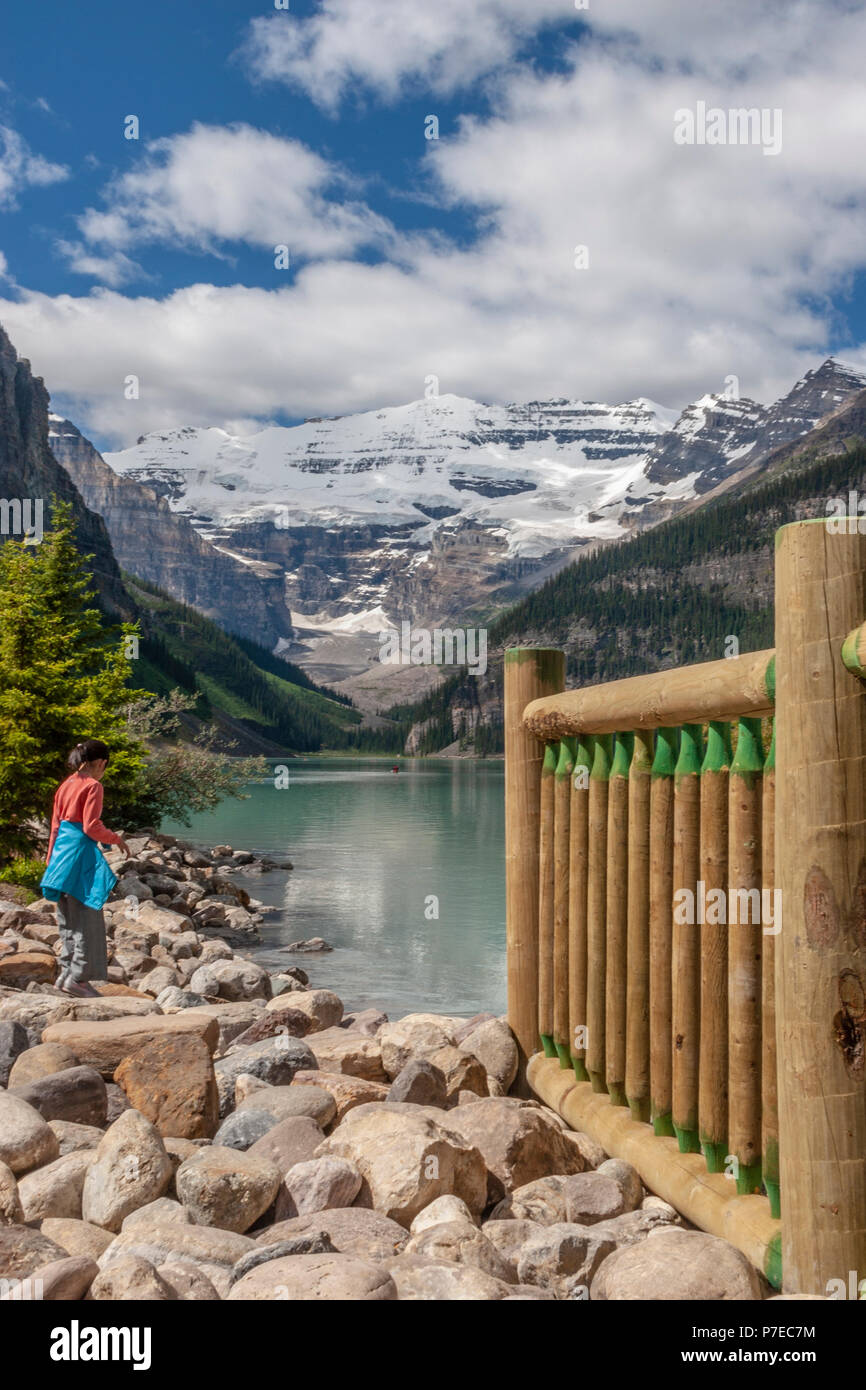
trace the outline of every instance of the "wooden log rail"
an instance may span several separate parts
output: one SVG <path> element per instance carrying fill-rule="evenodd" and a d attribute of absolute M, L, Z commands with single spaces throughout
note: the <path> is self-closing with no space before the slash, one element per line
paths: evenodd
<path fill-rule="evenodd" d="M 520 1087 L 535 1091 L 569 1121 L 639 1168 L 644 1181 L 701 1227 L 730 1239 L 787 1292 L 823 1293 L 828 1279 L 866 1278 L 866 625 L 866 540 L 857 532 L 830 535 L 820 522 L 783 527 L 777 541 L 777 649 L 566 692 L 562 653 L 524 648 L 506 653 L 506 749 L 509 981 L 509 1013 L 521 1053 Z"/>

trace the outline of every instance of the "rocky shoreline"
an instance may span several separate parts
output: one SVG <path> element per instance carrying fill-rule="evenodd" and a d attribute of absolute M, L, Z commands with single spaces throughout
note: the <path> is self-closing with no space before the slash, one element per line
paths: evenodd
<path fill-rule="evenodd" d="M 120 879 L 107 911 L 110 976 L 93 999 L 73 998 L 56 989 L 58 937 L 52 903 L 0 903 L 0 1300 L 458 1300 L 763 1299 L 774 1292 L 743 1255 L 726 1242 L 688 1227 L 674 1209 L 644 1189 L 636 1170 L 607 1154 L 538 1101 L 508 1096 L 517 1071 L 517 1049 L 506 1020 L 485 1013 L 470 1019 L 418 1013 L 393 1022 L 374 1009 L 347 1015 L 337 994 L 312 984 L 297 956 L 326 968 L 327 942 L 294 943 L 285 969 L 270 973 L 242 953 L 257 942 L 267 911 L 235 882 L 235 873 L 290 867 L 223 846 L 207 852 L 169 836 L 144 834 L 108 857 Z"/>

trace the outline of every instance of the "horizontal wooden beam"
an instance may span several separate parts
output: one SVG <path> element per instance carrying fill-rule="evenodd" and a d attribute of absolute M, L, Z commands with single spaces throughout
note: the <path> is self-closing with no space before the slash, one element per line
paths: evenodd
<path fill-rule="evenodd" d="M 733 1244 L 756 1266 L 776 1289 L 781 1285 L 781 1225 L 771 1214 L 768 1198 L 757 1195 L 738 1195 L 734 1180 L 722 1173 L 710 1174 L 701 1154 L 680 1152 L 676 1139 L 654 1136 L 652 1126 L 633 1119 L 628 1109 L 613 1105 L 608 1095 L 594 1093 L 589 1083 L 577 1083 L 573 1075 L 562 1070 L 557 1059 L 547 1059 L 539 1052 L 528 1062 L 527 1075 L 532 1091 L 566 1121 L 571 1128 L 590 1135 L 610 1156 L 625 1160 L 637 1170 L 645 1186 L 671 1204 L 694 1225 Z"/>
<path fill-rule="evenodd" d="M 532 701 L 524 711 L 524 728 L 539 739 L 554 740 L 581 734 L 604 734 L 624 730 L 648 729 L 714 720 L 730 720 L 743 716 L 766 717 L 774 711 L 774 650 L 767 650 L 718 661 L 688 666 L 564 692 Z"/>

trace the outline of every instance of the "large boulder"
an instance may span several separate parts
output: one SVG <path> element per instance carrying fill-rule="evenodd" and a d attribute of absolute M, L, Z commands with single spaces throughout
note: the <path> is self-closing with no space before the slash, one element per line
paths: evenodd
<path fill-rule="evenodd" d="M 151 1261 L 135 1256 L 128 1256 L 96 1274 L 90 1288 L 90 1299 L 94 1301 L 119 1301 L 139 1303 L 145 1301 L 177 1301 L 177 1292 L 161 1277 Z"/>
<path fill-rule="evenodd" d="M 234 1040 L 236 1046 L 246 1046 L 269 1037 L 284 1035 L 295 1037 L 304 1037 L 313 1030 L 313 1021 L 308 1014 L 292 1008 L 286 1004 L 284 999 L 271 1001 L 260 1013 L 256 1021 Z M 282 1007 L 270 1008 L 280 1003 Z"/>
<path fill-rule="evenodd" d="M 92 1257 L 79 1255 L 49 1262 L 35 1270 L 32 1278 L 39 1291 L 39 1296 L 43 1302 L 66 1301 L 79 1301 L 85 1298 L 92 1283 L 98 1272 L 98 1266 Z M 25 1289 L 20 1286 L 5 1296 L 11 1299 L 26 1297 Z"/>
<path fill-rule="evenodd" d="M 13 1224 L 0 1227 L 0 1279 L 21 1279 L 31 1276 L 43 1265 L 66 1257 L 67 1252 L 44 1234 L 26 1225 Z"/>
<path fill-rule="evenodd" d="M 43 1041 L 63 1044 L 71 1049 L 83 1063 L 96 1069 L 105 1077 L 111 1078 L 121 1062 L 142 1044 L 167 1035 L 193 1034 L 203 1039 L 212 1053 L 216 1047 L 220 1031 L 215 1020 L 198 1010 L 186 1010 L 174 1015 L 124 1016 L 101 1022 L 78 1021 L 53 1024 L 43 1031 Z"/>
<path fill-rule="evenodd" d="M 381 1264 L 369 1263 L 343 1254 L 308 1254 L 270 1261 L 253 1269 L 234 1285 L 229 1296 L 230 1301 L 267 1300 L 294 1301 L 396 1301 L 397 1290 L 393 1280 Z"/>
<path fill-rule="evenodd" d="M 605 1259 L 591 1284 L 590 1295 L 593 1301 L 694 1301 L 756 1301 L 763 1297 L 758 1272 L 740 1251 L 724 1240 L 701 1232 L 669 1228 L 654 1232 L 643 1241 L 618 1250 Z"/>
<path fill-rule="evenodd" d="M 350 1207 L 358 1194 L 363 1179 L 357 1167 L 346 1159 L 324 1156 L 295 1164 L 284 1176 L 278 1198 L 275 1216 L 278 1221 L 298 1216 L 339 1208 Z"/>
<path fill-rule="evenodd" d="M 103 1126 L 107 1118 L 108 1098 L 105 1084 L 99 1071 L 89 1065 L 70 1067 L 15 1088 L 9 1094 L 14 1094 L 38 1111 L 46 1121 L 63 1121 L 95 1127 Z"/>
<path fill-rule="evenodd" d="M 516 1041 L 507 1023 L 499 1018 L 491 1018 L 482 1022 L 467 1035 L 458 1041 L 458 1046 L 475 1056 L 483 1065 L 487 1073 L 499 1083 L 503 1093 L 507 1093 L 516 1078 L 518 1066 L 518 1051 Z"/>
<path fill-rule="evenodd" d="M 426 1014 L 410 1014 L 399 1020 L 387 1023 L 380 1028 L 376 1036 L 381 1049 L 383 1066 L 389 1078 L 395 1079 L 414 1055 L 426 1055 L 444 1046 L 454 1044 L 455 1030 L 458 1021 L 447 1019 L 442 1016 Z"/>
<path fill-rule="evenodd" d="M 360 1206 L 371 1206 L 408 1228 L 415 1216 L 435 1198 L 449 1192 L 462 1198 L 474 1215 L 480 1214 L 486 1203 L 487 1173 L 481 1152 L 441 1122 L 445 1117 L 435 1109 L 383 1102 L 362 1106 L 350 1111 L 332 1136 L 324 1142 L 318 1152 L 352 1160 L 363 1175 L 363 1183 L 357 1201 Z"/>
<path fill-rule="evenodd" d="M 310 1116 L 302 1115 L 287 1117 L 277 1122 L 250 1146 L 248 1152 L 255 1157 L 262 1157 L 273 1163 L 281 1173 L 285 1173 L 295 1164 L 312 1158 L 323 1139 L 321 1128 Z M 265 1113 L 252 1111 L 251 1115 Z"/>
<path fill-rule="evenodd" d="M 50 1162 L 59 1156 L 59 1144 L 57 1138 L 41 1114 L 24 1100 L 7 1092 L 0 1092 L 0 1161 L 6 1164 L 15 1175 L 21 1174 Z"/>
<path fill-rule="evenodd" d="M 591 1172 L 566 1176 L 557 1173 L 520 1185 L 497 1205 L 491 1215 L 493 1219 L 526 1219 L 549 1225 L 565 1222 L 589 1225 L 610 1220 L 624 1214 L 625 1204 L 619 1184 L 611 1178 Z"/>
<path fill-rule="evenodd" d="M 474 1267 L 461 1265 L 451 1261 L 433 1261 L 424 1256 L 402 1255 L 382 1262 L 397 1286 L 399 1301 L 501 1301 L 513 1293 L 515 1286 Z"/>
<path fill-rule="evenodd" d="M 231 1270 L 240 1258 L 256 1248 L 255 1242 L 246 1236 L 217 1228 L 171 1222 L 155 1222 L 146 1227 L 136 1227 L 118 1235 L 99 1258 L 100 1269 L 106 1270 L 130 1256 L 145 1259 L 157 1267 L 168 1261 L 178 1259 L 191 1264 L 211 1281 L 221 1297 L 227 1297 L 231 1282 Z"/>
<path fill-rule="evenodd" d="M 135 1110 L 126 1110 L 107 1130 L 86 1173 L 82 1196 L 82 1215 L 84 1220 L 118 1232 L 125 1217 L 131 1212 L 163 1195 L 170 1184 L 174 1170 L 159 1133 L 148 1119 Z"/>
<path fill-rule="evenodd" d="M 343 1016 L 343 1005 L 341 999 L 331 991 L 322 988 L 308 991 L 294 991 L 291 996 L 291 1008 L 304 1013 L 311 1020 L 311 1031 L 319 1032 L 340 1024 Z M 285 1000 L 277 998 L 269 1002 L 266 1009 L 274 1011 L 286 1007 Z"/>
<path fill-rule="evenodd" d="M 448 1126 L 481 1152 L 488 1171 L 488 1200 L 495 1203 L 512 1191 L 551 1173 L 565 1175 L 582 1173 L 584 1166 L 582 1156 L 543 1109 L 503 1097 L 483 1099 L 456 1107 L 448 1113 Z M 617 1215 L 618 1210 L 606 1214 Z"/>
<path fill-rule="evenodd" d="M 330 1090 L 307 1085 L 298 1087 L 293 1084 L 288 1086 L 269 1086 L 257 1090 L 238 1103 L 236 1113 L 242 1113 L 246 1110 L 266 1111 L 279 1120 L 296 1115 L 307 1115 L 314 1119 L 323 1130 L 334 1120 L 336 1113 L 336 1104 Z"/>
<path fill-rule="evenodd" d="M 32 1223 L 48 1218 L 81 1218 L 83 1180 L 96 1152 L 80 1151 L 61 1157 L 46 1165 L 21 1177 L 18 1187 L 25 1222 Z"/>
<path fill-rule="evenodd" d="M 197 1013 L 216 1020 L 219 1031 L 219 1039 L 215 1054 L 218 1058 L 223 1056 L 234 1041 L 262 1017 L 265 1010 L 265 1001 L 260 999 L 235 1002 L 223 1001 L 196 1006 Z M 208 942 L 203 949 L 204 952 L 210 947 L 221 947 L 228 950 L 223 943 Z"/>
<path fill-rule="evenodd" d="M 178 1197 L 198 1225 L 216 1226 L 224 1230 L 243 1233 L 267 1210 L 276 1196 L 282 1178 L 279 1170 L 267 1159 L 231 1148 L 210 1146 L 182 1163 L 175 1176 L 175 1186 Z"/>
<path fill-rule="evenodd" d="M 435 1199 L 413 1218 L 410 1228 L 410 1235 L 415 1236 L 436 1225 L 456 1222 L 476 1224 L 476 1220 L 463 1200 L 451 1194 L 447 1194 Z"/>
<path fill-rule="evenodd" d="M 79 1065 L 79 1058 L 66 1046 L 55 1044 L 40 1044 L 22 1052 L 15 1059 L 5 1084 L 13 1088 L 25 1085 Z"/>
<path fill-rule="evenodd" d="M 385 1083 L 389 1079 L 382 1062 L 382 1053 L 379 1036 L 373 1037 L 338 1027 L 333 1027 L 322 1031 L 311 1033 L 308 1038 L 309 1045 L 315 1057 L 317 1068 L 332 1073 L 339 1073 L 378 1083 Z"/>
<path fill-rule="evenodd" d="M 404 1249 L 406 1255 L 416 1255 L 435 1261 L 452 1261 L 464 1266 L 472 1267 L 507 1283 L 518 1283 L 513 1267 L 500 1253 L 495 1246 L 474 1223 L 461 1220 L 433 1225 L 412 1236 Z"/>
<path fill-rule="evenodd" d="M 367 1260 L 381 1260 L 400 1252 L 409 1239 L 405 1229 L 379 1212 L 366 1208 L 352 1207 L 334 1209 L 282 1221 L 268 1227 L 256 1237 L 257 1247 L 314 1236 L 324 1233 L 338 1252 Z"/>
<path fill-rule="evenodd" d="M 316 1059 L 306 1042 L 286 1036 L 266 1039 L 249 1047 L 244 1047 L 218 1060 L 214 1066 L 220 1101 L 220 1116 L 225 1117 L 235 1104 L 235 1082 L 240 1075 L 247 1074 L 268 1082 L 272 1086 L 287 1086 L 299 1069 L 315 1069 Z M 195 1011 L 187 1011 L 186 1017 L 194 1016 Z"/>
<path fill-rule="evenodd" d="M 360 1105 L 384 1100 L 388 1098 L 388 1087 L 380 1083 L 363 1079 L 359 1077 L 321 1070 L 308 1071 L 303 1069 L 295 1074 L 291 1087 L 314 1086 L 328 1091 L 334 1099 L 336 1110 L 334 1123 L 338 1125 L 350 1110 Z"/>
<path fill-rule="evenodd" d="M 386 1098 L 391 1103 L 406 1103 L 445 1108 L 448 1096 L 445 1074 L 426 1057 L 413 1057 L 403 1068 L 391 1085 Z"/>
<path fill-rule="evenodd" d="M 254 962 L 235 957 L 230 960 L 210 961 L 196 970 L 190 978 L 190 988 L 202 994 L 217 995 L 231 1002 L 243 1001 L 255 998 L 268 1000 L 271 994 L 269 977 L 266 970 Z M 213 988 L 214 980 L 217 988 Z"/>
<path fill-rule="evenodd" d="M 219 1122 L 219 1097 L 210 1047 L 198 1033 L 166 1033 L 140 1042 L 120 1064 L 114 1074 L 114 1081 L 121 1086 L 131 1106 L 147 1117 L 162 1135 L 191 1139 L 213 1137 Z"/>
<path fill-rule="evenodd" d="M 103 1228 L 76 1218 L 45 1218 L 41 1224 L 41 1233 L 72 1256 L 86 1256 L 96 1261 L 113 1240 L 113 1234 Z"/>
<path fill-rule="evenodd" d="M 53 984 L 58 972 L 58 966 L 56 958 L 45 950 L 21 950 L 0 956 L 0 985 L 24 989 L 29 983 Z"/>
<path fill-rule="evenodd" d="M 519 1283 L 553 1289 L 560 1297 L 588 1299 L 592 1279 L 603 1261 L 617 1249 L 612 1239 L 599 1239 L 595 1234 L 595 1229 L 576 1224 L 556 1223 L 552 1225 L 537 1228 L 517 1251 L 516 1267 Z M 512 1223 L 488 1223 L 506 1225 Z"/>

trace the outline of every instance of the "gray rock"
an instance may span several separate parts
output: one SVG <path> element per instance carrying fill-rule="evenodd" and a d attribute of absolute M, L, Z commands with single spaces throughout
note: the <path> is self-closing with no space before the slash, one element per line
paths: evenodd
<path fill-rule="evenodd" d="M 278 1221 L 301 1215 L 310 1214 L 331 1209 L 350 1207 L 361 1188 L 362 1175 L 355 1165 L 347 1160 L 325 1156 L 311 1159 L 294 1165 L 285 1175 L 277 1200 L 276 1217 Z"/>
<path fill-rule="evenodd" d="M 158 1275 L 175 1295 L 178 1300 L 187 1301 L 219 1301 L 220 1296 L 213 1282 L 193 1263 L 177 1258 L 157 1266 Z"/>
<path fill-rule="evenodd" d="M 330 1091 L 316 1085 L 273 1086 L 257 1091 L 238 1103 L 237 1111 L 241 1113 L 251 1109 L 268 1111 L 276 1120 L 298 1115 L 310 1116 L 323 1130 L 336 1116 L 336 1102 Z"/>
<path fill-rule="evenodd" d="M 157 1130 L 143 1115 L 133 1110 L 126 1110 L 106 1132 L 85 1177 L 82 1198 L 82 1215 L 84 1220 L 114 1231 L 120 1231 L 123 1220 L 132 1212 L 162 1196 L 167 1190 L 173 1174 L 173 1166 Z"/>
<path fill-rule="evenodd" d="M 176 1301 L 177 1293 L 160 1275 L 152 1263 L 140 1257 L 130 1255 L 113 1263 L 110 1268 L 101 1270 L 90 1286 L 90 1298 L 94 1301 Z"/>
<path fill-rule="evenodd" d="M 269 1262 L 254 1269 L 235 1283 L 229 1296 L 230 1301 L 260 1300 L 303 1301 L 317 1300 L 340 1301 L 396 1301 L 397 1289 L 390 1275 L 378 1264 L 339 1254 L 311 1254 L 294 1256 Z"/>
<path fill-rule="evenodd" d="M 40 1113 L 45 1121 L 60 1120 L 98 1127 L 105 1125 L 107 1113 L 107 1097 L 106 1084 L 98 1071 L 88 1066 L 73 1066 L 15 1088 L 8 1093 L 17 1096 Z"/>
<path fill-rule="evenodd" d="M 317 1232 L 306 1236 L 300 1236 L 291 1240 L 282 1240 L 270 1245 L 261 1246 L 241 1258 L 233 1268 L 231 1274 L 231 1282 L 234 1283 L 255 1268 L 274 1259 L 280 1259 L 296 1255 L 337 1253 L 326 1232 Z"/>
<path fill-rule="evenodd" d="M 242 1233 L 249 1229 L 268 1208 L 276 1197 L 281 1177 L 279 1170 L 267 1159 L 231 1148 L 209 1146 L 182 1163 L 175 1176 L 175 1187 L 179 1199 L 188 1210 L 196 1224 L 219 1227 L 224 1230 Z"/>
<path fill-rule="evenodd" d="M 611 1178 L 593 1172 L 565 1176 L 557 1174 L 535 1180 L 519 1187 L 496 1206 L 491 1215 L 492 1219 L 526 1218 L 547 1225 L 565 1222 L 589 1225 L 610 1220 L 621 1215 L 625 1206 L 619 1184 Z"/>
<path fill-rule="evenodd" d="M 265 1110 L 249 1108 L 234 1111 L 221 1124 L 213 1139 L 213 1144 L 243 1151 L 247 1151 L 278 1123 L 277 1117 Z"/>
<path fill-rule="evenodd" d="M 381 1260 L 402 1251 L 409 1237 L 403 1228 L 383 1214 L 368 1208 L 353 1207 L 336 1209 L 283 1221 L 267 1228 L 256 1239 L 258 1246 L 271 1245 L 278 1241 L 292 1240 L 325 1231 L 337 1251 L 364 1259 Z"/>
<path fill-rule="evenodd" d="M 15 1021 L 0 1021 L 0 1086 L 7 1086 L 12 1068 L 17 1057 L 28 1049 L 29 1043 L 27 1031 L 22 1023 Z"/>
<path fill-rule="evenodd" d="M 612 1158 L 604 1161 L 596 1170 L 598 1174 L 611 1178 L 620 1186 L 625 1211 L 632 1211 L 640 1208 L 644 1197 L 644 1188 L 639 1174 L 635 1168 L 624 1160 Z"/>
<path fill-rule="evenodd" d="M 215 1073 L 220 1095 L 220 1117 L 225 1117 L 234 1104 L 234 1084 L 237 1077 L 245 1073 L 256 1076 L 272 1085 L 288 1085 L 298 1070 L 317 1069 L 316 1057 L 307 1044 L 299 1039 L 282 1036 L 277 1038 L 267 1039 L 222 1058 L 215 1063 Z"/>
<path fill-rule="evenodd" d="M 418 1057 L 407 1062 L 390 1086 L 387 1097 L 388 1102 L 399 1102 L 444 1108 L 447 1100 L 447 1087 L 444 1073 L 427 1059 Z"/>

